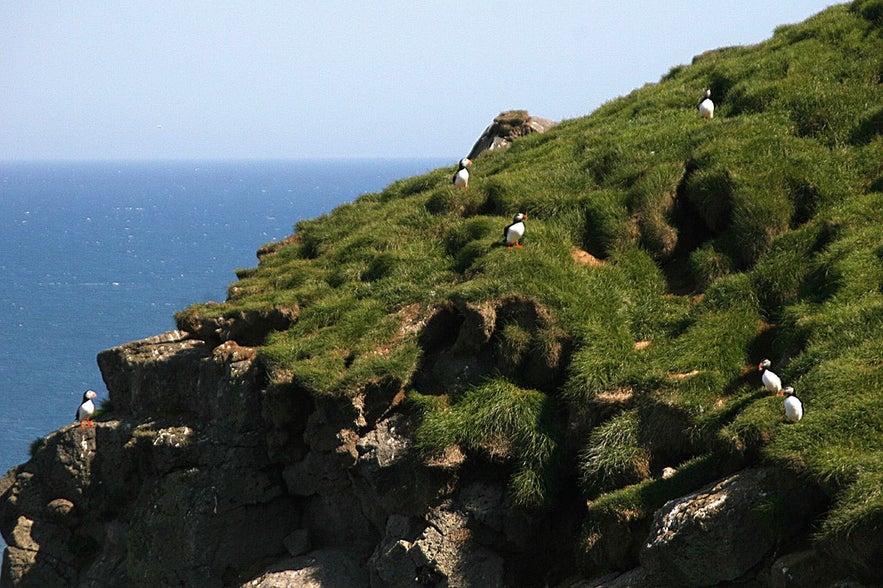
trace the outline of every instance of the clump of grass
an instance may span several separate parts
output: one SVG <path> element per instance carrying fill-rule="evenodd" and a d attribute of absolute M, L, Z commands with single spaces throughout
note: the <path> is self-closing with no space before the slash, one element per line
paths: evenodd
<path fill-rule="evenodd" d="M 538 391 L 521 389 L 503 380 L 491 380 L 463 394 L 448 405 L 426 400 L 415 393 L 411 396 L 425 408 L 424 417 L 416 432 L 417 447 L 425 456 L 437 456 L 450 446 L 457 445 L 469 452 L 493 460 L 498 460 L 511 464 L 510 492 L 516 505 L 539 506 L 548 503 L 554 495 L 560 431 L 556 416 L 557 408 L 553 399 Z"/>
<path fill-rule="evenodd" d="M 585 222 L 586 230 L 583 239 L 583 247 L 597 257 L 606 258 L 614 251 L 621 248 L 625 248 L 637 241 L 637 232 L 631 222 L 628 209 L 624 201 L 624 195 L 620 192 L 605 190 L 600 190 L 592 193 L 590 197 L 586 199 L 585 212 Z"/>
<path fill-rule="evenodd" d="M 592 497 L 604 492 L 626 485 L 632 484 L 649 477 L 649 452 L 639 445 L 639 419 L 636 410 L 627 410 L 612 418 L 594 430 L 588 442 L 579 454 L 579 469 L 584 490 L 588 496 Z"/>

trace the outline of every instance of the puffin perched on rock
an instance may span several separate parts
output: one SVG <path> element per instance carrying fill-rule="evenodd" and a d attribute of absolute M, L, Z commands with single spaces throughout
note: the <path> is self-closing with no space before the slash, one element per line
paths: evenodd
<path fill-rule="evenodd" d="M 800 421 L 803 415 L 803 407 L 801 401 L 796 396 L 793 388 L 791 386 L 784 388 L 783 393 L 785 397 L 784 406 L 785 417 L 788 422 L 793 423 Z"/>
<path fill-rule="evenodd" d="M 762 373 L 761 379 L 764 386 L 768 391 L 776 393 L 778 395 L 782 393 L 782 382 L 778 375 L 768 369 L 772 365 L 769 359 L 763 359 L 758 365 L 758 371 Z"/>
<path fill-rule="evenodd" d="M 510 249 L 514 247 L 519 249 L 523 247 L 519 242 L 525 232 L 525 226 L 524 222 L 527 218 L 526 214 L 519 212 L 513 217 L 513 221 L 503 230 L 503 239 L 506 246 Z"/>
<path fill-rule="evenodd" d="M 712 119 L 713 117 L 715 105 L 714 104 L 710 97 L 712 92 L 708 88 L 705 92 L 704 99 L 698 104 L 697 108 L 702 119 Z"/>
<path fill-rule="evenodd" d="M 94 426 L 91 417 L 94 413 L 95 407 L 93 399 L 97 398 L 97 393 L 92 390 L 87 390 L 83 395 L 82 401 L 76 412 L 76 421 L 79 421 L 81 428 Z"/>
<path fill-rule="evenodd" d="M 470 159 L 464 158 L 460 160 L 458 169 L 455 173 L 452 179 L 452 182 L 455 187 L 464 189 L 468 188 L 469 174 L 467 167 L 473 163 Z"/>

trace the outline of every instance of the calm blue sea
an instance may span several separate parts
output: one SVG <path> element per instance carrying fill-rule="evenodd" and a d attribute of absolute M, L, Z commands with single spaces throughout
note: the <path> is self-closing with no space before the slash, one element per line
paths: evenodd
<path fill-rule="evenodd" d="M 193 303 L 224 299 L 236 269 L 256 266 L 256 251 L 261 245 L 290 235 L 297 220 L 319 216 L 364 193 L 378 191 L 396 179 L 416 175 L 450 163 L 436 160 L 338 160 L 324 161 L 18 162 L 0 162 L 0 384 L 3 412 L 0 422 L 0 474 L 27 460 L 31 442 L 72 421 L 84 389 L 94 388 L 103 399 L 107 394 L 96 363 L 96 355 L 103 349 L 175 328 L 173 314 Z"/>

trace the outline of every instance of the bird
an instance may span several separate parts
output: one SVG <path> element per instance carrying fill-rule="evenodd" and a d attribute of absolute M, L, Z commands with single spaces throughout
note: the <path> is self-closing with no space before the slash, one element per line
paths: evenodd
<path fill-rule="evenodd" d="M 77 410 L 75 419 L 80 422 L 80 426 L 81 428 L 94 426 L 91 417 L 95 410 L 95 406 L 92 400 L 97 397 L 97 393 L 92 390 L 87 390 L 83 395 L 82 401 Z"/>
<path fill-rule="evenodd" d="M 452 182 L 455 187 L 464 189 L 468 188 L 469 174 L 467 167 L 474 163 L 468 158 L 464 158 L 460 160 L 458 169 L 455 173 L 452 179 Z"/>
<path fill-rule="evenodd" d="M 712 119 L 713 117 L 715 105 L 714 104 L 710 97 L 711 93 L 710 89 L 706 89 L 704 99 L 699 103 L 697 107 L 701 118 L 706 119 Z"/>
<path fill-rule="evenodd" d="M 510 250 L 513 246 L 516 248 L 522 248 L 522 246 L 519 242 L 525 232 L 525 226 L 524 221 L 528 218 L 526 214 L 519 212 L 513 217 L 513 221 L 503 230 L 503 237 L 504 243 Z"/>
<path fill-rule="evenodd" d="M 771 363 L 769 359 L 763 359 L 758 365 L 758 371 L 762 373 L 761 379 L 764 386 L 768 391 L 775 392 L 778 396 L 782 391 L 782 387 L 781 378 L 773 372 L 769 370 Z"/>
<path fill-rule="evenodd" d="M 791 386 L 784 388 L 783 392 L 785 397 L 784 406 L 785 417 L 788 422 L 795 423 L 801 420 L 803 413 L 803 406 L 800 400 L 796 396 L 793 388 Z"/>

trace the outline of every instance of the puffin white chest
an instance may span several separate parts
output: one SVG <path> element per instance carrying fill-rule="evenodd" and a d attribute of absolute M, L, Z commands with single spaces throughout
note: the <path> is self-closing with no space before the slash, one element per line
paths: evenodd
<path fill-rule="evenodd" d="M 462 188 L 467 187 L 469 179 L 469 174 L 468 169 L 464 168 L 457 171 L 454 177 L 453 182 L 455 187 Z"/>
<path fill-rule="evenodd" d="M 705 119 L 709 119 L 713 118 L 714 110 L 714 103 L 710 98 L 706 98 L 698 105 L 698 109 L 701 117 Z"/>
<path fill-rule="evenodd" d="M 78 420 L 82 420 L 86 419 L 90 417 L 94 414 L 95 408 L 93 401 L 90 399 L 88 399 L 79 406 L 77 413 Z"/>
<path fill-rule="evenodd" d="M 784 403 L 784 408 L 786 420 L 793 423 L 800 421 L 803 415 L 803 407 L 801 401 L 795 396 L 792 395 L 785 398 Z"/>
<path fill-rule="evenodd" d="M 514 243 L 520 240 L 523 236 L 525 232 L 525 226 L 523 221 L 519 221 L 512 224 L 507 228 L 506 236 L 506 240 L 507 244 Z"/>
<path fill-rule="evenodd" d="M 769 370 L 764 370 L 762 374 L 762 382 L 765 387 L 768 391 L 774 392 L 778 394 L 782 390 L 782 386 L 781 379 L 774 373 Z"/>

